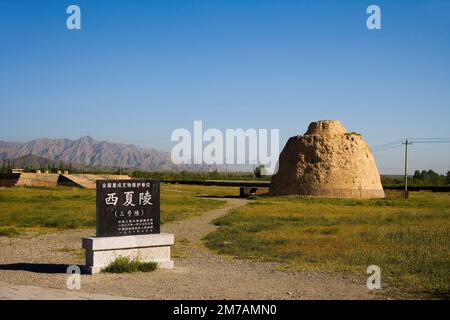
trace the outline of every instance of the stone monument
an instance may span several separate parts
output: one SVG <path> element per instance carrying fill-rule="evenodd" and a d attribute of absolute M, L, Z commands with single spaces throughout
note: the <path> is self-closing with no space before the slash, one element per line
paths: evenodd
<path fill-rule="evenodd" d="M 99 272 L 113 261 L 120 256 L 139 260 L 143 262 L 157 262 L 160 268 L 173 268 L 170 252 L 175 240 L 173 234 L 160 233 L 160 182 L 156 180 L 97 180 L 96 237 L 82 238 L 82 246 L 86 251 L 86 271 L 91 274 Z"/>
<path fill-rule="evenodd" d="M 385 194 L 381 184 L 380 177 L 371 151 L 360 134 L 347 131 L 343 125 L 337 120 L 324 120 L 316 122 L 312 122 L 304 135 L 291 137 L 288 141 L 280 155 L 278 166 L 278 171 L 272 178 L 271 183 L 270 194 L 275 196 L 284 195 L 304 195 L 343 198 L 384 198 Z"/>

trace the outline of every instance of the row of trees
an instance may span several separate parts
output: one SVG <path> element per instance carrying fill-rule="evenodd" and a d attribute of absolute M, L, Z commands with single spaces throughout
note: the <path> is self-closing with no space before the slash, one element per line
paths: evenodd
<path fill-rule="evenodd" d="M 23 167 L 24 172 L 34 172 L 37 170 L 41 170 L 41 172 L 48 171 L 52 173 L 56 173 L 59 171 L 66 171 L 64 170 L 72 171 L 72 166 L 71 164 L 67 165 L 63 165 L 61 162 L 58 166 L 54 163 L 53 162 L 50 166 L 50 164 L 44 165 L 46 164 L 42 164 L 35 166 L 31 165 Z M 2 160 L 2 164 L 0 168 L 0 173 L 11 173 L 12 169 L 17 167 L 16 166 L 15 162 L 11 162 L 7 160 L 3 161 Z"/>
<path fill-rule="evenodd" d="M 411 186 L 437 186 L 450 185 L 450 170 L 444 175 L 436 172 L 432 170 L 416 170 L 411 178 L 410 176 L 407 183 Z M 383 185 L 404 185 L 404 176 L 383 176 L 382 181 Z"/>
<path fill-rule="evenodd" d="M 213 171 L 184 171 L 163 171 L 159 172 L 139 171 L 134 171 L 131 175 L 135 178 L 140 178 L 144 179 L 146 178 L 159 179 L 162 181 L 192 181 L 215 180 L 242 180 L 246 181 L 257 180 L 270 180 L 270 176 L 261 175 L 259 170 L 255 170 L 255 172 L 224 172 L 215 170 Z"/>
<path fill-rule="evenodd" d="M 39 169 L 42 172 L 48 171 L 55 174 L 59 171 L 68 171 L 72 173 L 92 173 L 115 174 L 127 174 L 137 178 L 148 178 L 159 179 L 163 181 L 172 181 L 176 180 L 193 181 L 197 181 L 209 179 L 212 180 L 270 180 L 271 176 L 263 174 L 264 166 L 257 166 L 253 172 L 224 172 L 215 170 L 213 171 L 163 171 L 155 172 L 125 169 L 110 169 L 84 170 L 74 167 L 70 164 L 66 165 L 62 163 L 53 163 L 51 164 L 42 164 L 35 166 L 30 165 L 24 168 L 24 172 L 34 172 Z M 450 171 L 443 175 L 431 170 L 416 170 L 413 176 L 409 178 L 409 184 L 418 186 L 427 185 L 431 186 L 450 185 Z M 400 185 L 404 184 L 404 178 L 401 176 L 383 176 L 382 181 L 383 185 Z M 4 160 L 0 167 L 0 173 L 11 173 L 11 170 L 16 167 L 16 163 Z"/>
<path fill-rule="evenodd" d="M 2 160 L 2 165 L 0 169 L 0 173 L 7 173 L 11 171 L 11 169 L 8 163 L 7 165 L 4 160 L 3 162 Z"/>
<path fill-rule="evenodd" d="M 446 175 L 442 175 L 437 173 L 432 170 L 421 170 L 423 171 L 415 170 L 414 174 L 412 179 L 414 183 L 421 184 L 437 185 L 441 185 L 450 184 L 450 171 L 448 171 Z"/>

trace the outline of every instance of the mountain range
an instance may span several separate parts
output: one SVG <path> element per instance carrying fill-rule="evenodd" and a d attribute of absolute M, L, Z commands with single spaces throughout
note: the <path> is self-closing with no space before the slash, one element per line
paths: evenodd
<path fill-rule="evenodd" d="M 20 143 L 0 141 L 0 160 L 10 160 L 32 155 L 56 161 L 67 163 L 100 167 L 119 168 L 129 168 L 154 171 L 177 170 L 185 169 L 196 170 L 185 166 L 175 165 L 170 158 L 170 153 L 156 150 L 143 148 L 130 144 L 114 143 L 106 141 L 98 141 L 89 136 L 85 136 L 76 140 L 64 139 L 49 139 L 47 138 L 37 139 L 24 143 Z"/>

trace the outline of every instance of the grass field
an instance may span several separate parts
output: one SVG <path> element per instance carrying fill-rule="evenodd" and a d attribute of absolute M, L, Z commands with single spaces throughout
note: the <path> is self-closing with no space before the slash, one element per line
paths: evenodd
<path fill-rule="evenodd" d="M 81 228 L 95 228 L 95 190 L 64 187 L 47 188 L 29 187 L 18 187 L 14 188 L 0 188 L 0 236 L 16 236 L 24 232 L 46 232 L 58 230 Z M 209 196 L 238 193 L 236 188 L 231 189 L 222 187 L 205 188 L 201 186 L 171 185 L 161 184 L 161 222 L 164 223 L 188 218 L 202 213 L 208 210 L 223 206 L 224 202 L 219 200 L 203 198 L 200 196 Z"/>
<path fill-rule="evenodd" d="M 380 266 L 384 283 L 388 282 L 396 287 L 400 288 L 400 294 L 441 298 L 450 298 L 450 193 L 412 192 L 409 199 L 353 200 L 298 197 L 260 197 L 255 201 L 215 221 L 221 228 L 206 237 L 206 244 L 211 248 L 221 253 L 243 258 L 250 258 L 281 262 L 284 267 L 302 271 L 318 271 L 351 273 L 367 277 L 365 273 L 368 266 L 374 264 Z"/>
<path fill-rule="evenodd" d="M 366 277 L 366 268 L 373 264 L 380 266 L 382 273 L 382 283 L 389 283 L 400 289 L 399 294 L 443 298 L 450 298 L 450 193 L 411 192 L 409 199 L 348 200 L 300 197 L 266 197 L 260 196 L 249 204 L 215 221 L 221 228 L 205 238 L 207 246 L 221 253 L 239 257 L 281 262 L 282 266 L 296 270 L 352 273 Z M 17 236 L 24 232 L 50 232 L 58 230 L 81 228 L 95 228 L 95 190 L 62 187 L 54 188 L 0 188 L 0 236 Z M 223 201 L 203 197 L 238 194 L 237 188 L 211 187 L 188 185 L 161 184 L 161 213 L 162 223 L 185 219 L 225 205 Z"/>

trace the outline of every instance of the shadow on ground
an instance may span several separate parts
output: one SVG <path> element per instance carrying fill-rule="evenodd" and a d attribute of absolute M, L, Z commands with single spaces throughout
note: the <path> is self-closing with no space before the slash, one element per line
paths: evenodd
<path fill-rule="evenodd" d="M 32 263 L 14 263 L 12 264 L 0 264 L 0 270 L 26 271 L 40 273 L 66 273 L 68 268 L 71 265 L 63 264 L 54 264 Z"/>

